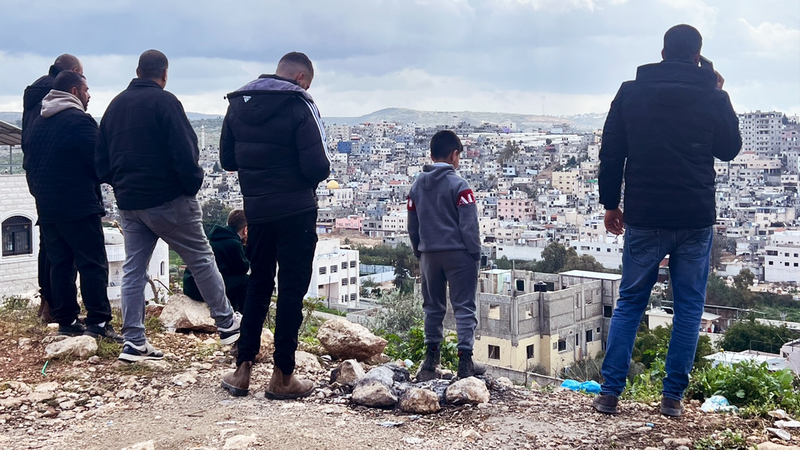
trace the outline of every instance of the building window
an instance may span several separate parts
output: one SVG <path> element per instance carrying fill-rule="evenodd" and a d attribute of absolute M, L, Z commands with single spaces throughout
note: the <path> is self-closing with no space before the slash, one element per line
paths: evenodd
<path fill-rule="evenodd" d="M 533 344 L 526 346 L 526 353 L 527 359 L 531 359 L 534 358 L 534 346 Z"/>
<path fill-rule="evenodd" d="M 322 291 L 324 289 L 324 285 L 318 285 L 318 291 Z"/>
<path fill-rule="evenodd" d="M 328 267 L 323 266 L 319 267 L 319 274 L 322 275 L 326 274 L 327 272 L 327 268 Z"/>
<path fill-rule="evenodd" d="M 32 254 L 32 234 L 31 232 L 32 224 L 31 220 L 21 216 L 13 216 L 2 222 L 2 256 L 8 256 Z"/>
<path fill-rule="evenodd" d="M 773 265 L 773 261 L 769 261 L 768 264 L 769 265 Z"/>
<path fill-rule="evenodd" d="M 609 318 L 612 317 L 613 312 L 613 308 L 611 306 L 607 305 L 603 305 L 603 315 L 605 318 Z"/>
<path fill-rule="evenodd" d="M 353 293 L 354 294 L 350 294 L 350 300 L 352 301 L 356 301 L 357 297 L 357 294 Z"/>
<path fill-rule="evenodd" d="M 564 338 L 560 339 L 559 338 L 557 345 L 557 350 L 560 352 L 566 351 L 567 348 L 566 339 Z"/>
<path fill-rule="evenodd" d="M 341 281 L 342 286 L 344 286 L 348 285 L 348 280 L 347 278 L 343 278 Z"/>
<path fill-rule="evenodd" d="M 500 305 L 495 304 L 489 306 L 489 313 L 488 318 L 491 319 L 496 320 L 500 320 Z"/>
<path fill-rule="evenodd" d="M 160 264 L 160 273 L 163 277 L 165 274 L 165 263 L 163 260 Z"/>
<path fill-rule="evenodd" d="M 334 265 L 330 266 L 330 272 L 333 273 L 337 273 L 338 270 L 338 266 Z"/>
<path fill-rule="evenodd" d="M 577 348 L 580 344 L 580 335 L 581 334 L 577 333 L 575 335 L 575 345 Z"/>
<path fill-rule="evenodd" d="M 341 263 L 341 268 L 343 269 L 347 269 L 347 263 L 346 261 Z"/>
<path fill-rule="evenodd" d="M 500 347 L 498 346 L 492 345 L 488 345 L 488 358 L 491 359 L 499 360 L 500 358 Z"/>
<path fill-rule="evenodd" d="M 592 342 L 593 340 L 593 330 L 586 330 L 586 342 Z"/>
<path fill-rule="evenodd" d="M 350 284 L 354 285 L 358 284 L 357 283 L 356 277 L 350 277 Z"/>
<path fill-rule="evenodd" d="M 354 260 L 349 262 L 349 267 L 351 268 L 355 268 L 356 266 L 356 261 Z"/>

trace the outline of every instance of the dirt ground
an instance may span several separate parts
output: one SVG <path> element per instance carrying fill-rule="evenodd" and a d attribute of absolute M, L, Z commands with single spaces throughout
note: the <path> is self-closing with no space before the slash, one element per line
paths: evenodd
<path fill-rule="evenodd" d="M 0 321 L 0 449 L 198 449 L 279 448 L 283 450 L 334 449 L 619 449 L 676 448 L 664 439 L 686 439 L 687 445 L 727 429 L 737 431 L 756 443 L 768 440 L 762 420 L 744 420 L 736 416 L 701 413 L 695 404 L 688 405 L 685 417 L 672 420 L 658 414 L 656 405 L 623 402 L 620 416 L 604 416 L 591 410 L 591 397 L 571 391 L 509 387 L 488 378 L 491 402 L 480 405 L 444 406 L 439 413 L 426 416 L 409 415 L 398 410 L 372 409 L 351 404 L 347 390 L 329 384 L 330 370 L 338 363 L 322 361 L 322 370 L 300 372 L 317 383 L 318 390 L 307 399 L 295 401 L 273 401 L 263 398 L 263 387 L 271 376 L 272 365 L 268 362 L 255 365 L 250 396 L 233 398 L 219 387 L 221 377 L 234 367 L 226 348 L 214 343 L 215 336 L 198 334 L 150 333 L 151 342 L 167 354 L 163 362 L 130 365 L 117 362 L 115 353 L 102 345 L 98 356 L 88 359 L 46 360 L 42 341 L 55 330 Z M 41 400 L 31 400 L 39 388 L 47 391 Z M 134 446 L 152 440 L 152 446 Z"/>

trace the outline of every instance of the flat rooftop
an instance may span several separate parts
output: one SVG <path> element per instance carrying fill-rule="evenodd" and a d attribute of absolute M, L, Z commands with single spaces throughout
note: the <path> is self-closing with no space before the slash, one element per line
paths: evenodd
<path fill-rule="evenodd" d="M 580 270 L 570 270 L 570 271 L 558 273 L 561 275 L 586 278 L 616 281 L 621 280 L 622 274 L 615 274 L 599 272 L 588 271 Z"/>

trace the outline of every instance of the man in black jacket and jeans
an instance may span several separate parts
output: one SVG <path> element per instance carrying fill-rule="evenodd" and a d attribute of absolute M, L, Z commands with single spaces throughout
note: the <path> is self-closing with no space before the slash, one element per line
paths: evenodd
<path fill-rule="evenodd" d="M 49 275 L 52 288 L 53 316 L 59 327 L 59 335 L 87 334 L 112 338 L 121 343 L 122 339 L 111 327 L 111 309 L 107 295 L 108 269 L 101 218 L 105 214 L 99 184 L 94 168 L 94 155 L 98 130 L 96 122 L 86 111 L 90 97 L 85 78 L 77 72 L 63 71 L 55 77 L 52 90 L 42 100 L 41 118 L 35 120 L 27 135 L 25 169 L 30 190 L 36 201 L 38 219 L 51 264 Z M 81 294 L 87 310 L 86 327 L 77 321 L 80 310 L 75 283 L 75 266 L 81 276 Z"/>
<path fill-rule="evenodd" d="M 313 382 L 294 377 L 295 354 L 302 317 L 302 302 L 310 283 L 317 237 L 316 230 L 317 206 L 315 192 L 318 183 L 326 179 L 330 171 L 330 162 L 325 145 L 324 129 L 316 106 L 308 92 L 314 73 L 312 63 L 304 53 L 291 52 L 280 59 L 275 75 L 262 75 L 239 90 L 228 95 L 229 106 L 223 125 L 220 146 L 221 164 L 227 170 L 238 170 L 248 225 L 247 257 L 252 265 L 238 350 L 237 369 L 223 378 L 222 386 L 233 395 L 248 395 L 251 367 L 260 348 L 260 336 L 275 285 L 276 262 L 278 266 L 278 300 L 275 337 L 274 372 L 265 393 L 268 398 L 285 399 L 307 396 L 314 390 Z"/>
<path fill-rule="evenodd" d="M 119 208 L 124 237 L 126 257 L 123 267 L 122 302 L 124 346 L 118 359 L 128 362 L 162 358 L 163 354 L 148 343 L 145 335 L 144 318 L 145 307 L 144 290 L 147 280 L 147 267 L 158 239 L 162 239 L 179 254 L 195 275 L 199 289 L 215 320 L 222 344 L 234 344 L 239 337 L 241 316 L 233 311 L 224 291 L 224 284 L 202 226 L 202 212 L 195 196 L 202 184 L 203 172 L 198 164 L 199 152 L 196 136 L 180 102 L 174 95 L 164 90 L 167 82 L 168 60 L 159 50 L 149 50 L 140 55 L 136 78 L 132 80 L 127 89 L 112 100 L 102 119 L 96 161 L 101 180 L 112 185 Z"/>
<path fill-rule="evenodd" d="M 70 54 L 62 54 L 56 58 L 47 75 L 42 76 L 25 89 L 23 100 L 22 135 L 23 165 L 27 160 L 28 156 L 27 145 L 27 136 L 32 127 L 35 120 L 40 117 L 43 99 L 51 90 L 56 76 L 63 71 L 71 71 L 83 75 L 83 67 L 78 58 Z M 47 323 L 53 320 L 51 312 L 53 308 L 52 301 L 52 291 L 50 285 L 50 266 L 40 226 L 38 265 L 38 280 L 40 288 L 40 302 L 39 316 Z"/>
<path fill-rule="evenodd" d="M 722 89 L 723 79 L 707 64 L 698 68 L 702 38 L 696 29 L 688 25 L 678 25 L 665 32 L 661 63 L 638 67 L 636 80 L 623 83 L 611 105 L 604 127 L 599 170 L 600 203 L 605 206 L 605 227 L 610 232 L 619 236 L 624 231 L 623 271 L 618 301 L 611 320 L 602 372 L 604 380 L 600 394 L 592 403 L 596 411 L 616 415 L 618 398 L 625 387 L 636 333 L 657 276 L 660 262 L 668 254 L 674 301 L 673 327 L 666 362 L 660 413 L 675 417 L 683 413 L 681 401 L 694 360 L 709 273 L 712 227 L 716 220 L 714 159 L 729 161 L 737 155 L 741 147 L 738 120 L 727 94 Z M 625 183 L 624 216 L 619 206 L 623 179 Z"/>

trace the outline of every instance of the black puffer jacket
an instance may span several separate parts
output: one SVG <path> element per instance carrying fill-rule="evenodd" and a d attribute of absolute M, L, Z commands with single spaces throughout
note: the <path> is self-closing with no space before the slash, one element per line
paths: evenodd
<path fill-rule="evenodd" d="M 55 78 L 60 71 L 55 66 L 51 66 L 48 74 L 41 77 L 25 89 L 23 97 L 22 137 L 23 160 L 27 159 L 26 147 L 27 135 L 36 119 L 40 116 L 42 104 L 42 99 L 49 93 L 52 88 Z"/>
<path fill-rule="evenodd" d="M 638 67 L 636 80 L 623 83 L 612 104 L 604 127 L 600 156 L 599 179 L 600 201 L 607 209 L 614 209 L 619 205 L 623 175 L 625 180 L 624 203 L 624 223 L 646 228 L 688 229 L 702 228 L 714 224 L 716 219 L 714 157 L 727 161 L 733 159 L 741 148 L 738 120 L 726 92 L 716 89 L 716 75 L 687 61 L 668 61 Z"/>
<path fill-rule="evenodd" d="M 98 127 L 96 121 L 83 110 L 78 99 L 67 92 L 53 91 L 44 100 L 45 109 L 42 117 L 35 120 L 29 132 L 26 153 L 27 157 L 24 166 L 30 191 L 35 199 L 40 223 L 66 222 L 80 219 L 93 214 L 104 214 L 98 180 L 95 173 L 94 162 L 94 151 L 97 143 Z"/>
<path fill-rule="evenodd" d="M 220 156 L 222 167 L 227 170 L 239 172 L 239 179 L 244 201 L 244 208 L 248 223 L 264 223 L 316 210 L 317 206 L 315 191 L 318 183 L 326 179 L 330 172 L 330 162 L 325 145 L 324 130 L 315 105 L 307 92 L 293 82 L 273 75 L 263 75 L 241 89 L 228 95 L 229 105 L 223 126 L 220 145 Z"/>
<path fill-rule="evenodd" d="M 161 205 L 182 195 L 195 196 L 202 184 L 204 171 L 198 166 L 199 154 L 197 138 L 179 100 L 152 80 L 137 78 L 132 80 L 127 89 L 115 97 L 107 108 L 100 125 L 100 138 L 96 155 L 97 170 L 101 181 L 112 185 L 119 208 L 125 210 L 141 210 Z"/>

